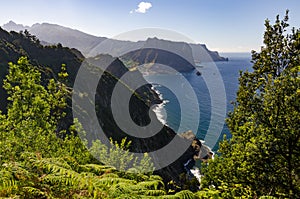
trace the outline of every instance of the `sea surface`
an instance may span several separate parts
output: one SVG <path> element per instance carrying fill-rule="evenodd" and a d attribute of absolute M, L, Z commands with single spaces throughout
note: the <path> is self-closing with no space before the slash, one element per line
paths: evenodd
<path fill-rule="evenodd" d="M 155 111 L 160 120 L 176 131 L 174 132 L 181 133 L 192 129 L 198 139 L 206 141 L 208 133 L 210 136 L 215 135 L 216 144 L 212 144 L 211 148 L 214 150 L 218 150 L 218 141 L 222 139 L 225 133 L 228 139 L 231 136 L 224 120 L 228 113 L 234 109 L 232 103 L 236 98 L 236 93 L 238 89 L 238 80 L 240 71 L 252 70 L 251 67 L 251 55 L 243 53 L 223 53 L 222 56 L 229 58 L 229 61 L 221 62 L 214 62 L 216 67 L 212 67 L 212 63 L 202 63 L 198 65 L 196 70 L 187 73 L 161 74 L 157 74 L 145 75 L 144 77 L 148 82 L 152 84 L 159 93 L 161 97 L 164 101 L 163 105 L 156 108 Z M 220 77 L 225 89 L 224 96 L 222 90 L 224 90 L 220 83 Z M 197 75 L 197 71 L 201 71 L 201 75 Z M 221 131 L 219 132 L 211 132 L 209 131 Z M 221 99 L 221 103 L 217 101 Z"/>

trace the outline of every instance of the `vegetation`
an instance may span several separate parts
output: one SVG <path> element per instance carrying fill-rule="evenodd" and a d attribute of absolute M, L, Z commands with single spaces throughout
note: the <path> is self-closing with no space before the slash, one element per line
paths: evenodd
<path fill-rule="evenodd" d="M 161 177 L 149 173 L 142 174 L 146 167 L 154 167 L 147 155 L 139 162 L 135 161 L 128 153 L 127 147 L 131 144 L 124 139 L 120 144 L 111 141 L 116 145 L 109 150 L 99 142 L 95 142 L 89 151 L 84 144 L 76 134 L 75 129 L 76 122 L 69 130 L 70 134 L 66 134 L 66 130 L 58 130 L 58 122 L 65 115 L 62 111 L 66 105 L 67 87 L 51 78 L 45 88 L 41 83 L 41 74 L 37 67 L 32 66 L 26 57 L 21 57 L 16 64 L 9 63 L 9 72 L 3 85 L 8 94 L 9 105 L 7 114 L 0 114 L 0 158 L 0 197 L 23 198 L 136 198 L 145 197 L 149 198 L 166 197 L 180 198 L 196 196 L 191 192 L 186 191 L 167 196 L 167 192 Z M 100 158 L 105 158 L 104 162 L 114 165 L 117 161 L 120 165 L 120 171 L 111 166 L 105 166 L 93 158 L 90 152 Z M 64 65 L 58 76 L 62 78 L 67 77 L 66 69 Z M 131 164 L 135 165 L 137 170 L 121 171 Z"/>
<path fill-rule="evenodd" d="M 162 180 L 159 176 L 150 176 L 141 174 L 120 172 L 111 167 L 97 164 L 89 164 L 81 165 L 71 157 L 43 158 L 38 153 L 23 153 L 20 158 L 21 162 L 15 162 L 11 161 L 2 165 L 0 172 L 1 179 L 0 184 L 0 196 L 6 196 L 15 197 L 20 196 L 23 198 L 119 198 L 128 198 L 140 195 L 151 196 L 157 196 L 166 194 Z"/>
<path fill-rule="evenodd" d="M 264 46 L 259 53 L 253 51 L 253 71 L 241 73 L 239 80 L 240 86 L 237 95 L 237 100 L 235 104 L 234 111 L 230 114 L 227 122 L 231 133 L 233 137 L 229 141 L 225 139 L 220 145 L 220 150 L 221 155 L 210 162 L 206 169 L 204 178 L 202 182 L 203 187 L 215 186 L 215 190 L 222 194 L 222 198 L 225 191 L 228 195 L 227 198 L 247 196 L 256 198 L 265 195 L 283 198 L 300 198 L 300 131 L 299 133 L 300 125 L 299 121 L 300 117 L 300 97 L 300 31 L 293 29 L 290 34 L 286 34 L 288 15 L 281 21 L 278 16 L 274 25 L 267 20 L 265 25 L 266 29 L 264 36 Z"/>
<path fill-rule="evenodd" d="M 14 63 L 10 62 L 8 72 L 3 86 L 7 94 L 8 107 L 5 113 L 0 112 L 0 197 L 19 198 L 179 198 L 262 198 L 300 198 L 300 134 L 299 130 L 300 108 L 300 30 L 292 29 L 291 33 L 286 34 L 288 16 L 282 20 L 278 18 L 273 26 L 266 20 L 266 31 L 264 37 L 265 46 L 259 52 L 253 52 L 253 71 L 242 72 L 239 80 L 240 85 L 234 110 L 230 115 L 227 122 L 232 135 L 230 140 L 224 139 L 220 145 L 220 155 L 203 167 L 204 176 L 201 180 L 201 190 L 182 190 L 172 180 L 168 185 L 164 185 L 162 177 L 143 172 L 154 167 L 146 153 L 143 159 L 138 161 L 127 151 L 131 143 L 124 139 L 119 143 L 111 140 L 113 147 L 109 149 L 98 141 L 94 142 L 89 150 L 76 133 L 78 122 L 71 126 L 59 124 L 67 115 L 66 109 L 70 90 L 64 83 L 69 76 L 66 65 L 62 65 L 60 72 L 54 74 L 55 79 L 44 78 L 39 65 L 35 66 L 25 57 L 21 57 Z M 0 45 L 8 45 L 10 50 L 14 51 L 16 56 L 25 50 L 17 47 L 10 40 L 10 35 L 6 35 L 6 40 L 0 40 Z M 41 46 L 36 38 L 25 31 L 25 37 L 37 45 L 35 49 L 37 57 Z M 188 179 L 183 175 L 186 184 L 182 187 L 188 189 L 195 187 L 192 180 Z M 137 169 L 128 169 L 133 165 Z M 52 48 L 64 49 L 60 46 Z M 14 43 L 24 41 L 20 39 Z"/>
<path fill-rule="evenodd" d="M 95 140 L 89 150 L 93 156 L 99 160 L 107 165 L 113 166 L 118 170 L 124 171 L 130 169 L 132 170 L 130 171 L 135 171 L 137 173 L 147 173 L 152 170 L 151 174 L 154 170 L 154 165 L 151 160 L 147 153 L 145 153 L 143 158 L 139 159 L 132 154 L 130 154 L 129 149 L 131 142 L 129 141 L 127 142 L 125 137 L 124 139 L 122 139 L 121 143 L 117 143 L 116 141 L 111 140 L 111 146 L 108 150 L 108 148 L 106 145 L 102 144 L 100 140 Z"/>
<path fill-rule="evenodd" d="M 9 63 L 9 73 L 4 81 L 4 87 L 7 92 L 9 104 L 7 114 L 1 114 L 0 118 L 1 140 L 0 146 L 1 152 L 1 164 L 8 160 L 18 161 L 23 152 L 37 152 L 44 156 L 59 156 L 64 151 L 69 151 L 70 154 L 80 152 L 76 150 L 83 150 L 83 148 L 70 148 L 72 144 L 80 143 L 80 139 L 70 135 L 64 141 L 58 138 L 60 134 L 65 134 L 65 130 L 58 131 L 58 123 L 65 114 L 61 111 L 66 107 L 66 97 L 68 92 L 67 88 L 64 84 L 57 82 L 52 78 L 45 87 L 41 85 L 41 74 L 37 68 L 30 65 L 26 57 L 21 57 L 17 64 Z M 63 66 L 63 70 L 58 76 L 67 76 Z M 78 158 L 84 158 L 84 156 Z"/>

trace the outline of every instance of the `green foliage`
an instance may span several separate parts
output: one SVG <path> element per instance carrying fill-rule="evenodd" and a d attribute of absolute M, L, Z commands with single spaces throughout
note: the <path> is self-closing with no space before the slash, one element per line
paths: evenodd
<path fill-rule="evenodd" d="M 9 63 L 9 73 L 4 81 L 4 87 L 8 94 L 8 100 L 12 102 L 8 105 L 8 114 L 1 116 L 1 142 L 0 146 L 1 150 L 1 160 L 5 160 L 13 157 L 13 158 L 17 159 L 23 151 L 48 153 L 53 146 L 49 144 L 53 142 L 56 138 L 55 131 L 56 131 L 57 121 L 64 115 L 59 111 L 66 105 L 65 100 L 66 89 L 63 85 L 59 85 L 54 82 L 54 80 L 50 80 L 47 89 L 41 85 L 41 74 L 37 69 L 31 66 L 26 57 L 21 57 L 18 62 L 18 64 Z"/>
<path fill-rule="evenodd" d="M 244 187 L 243 186 L 239 184 L 235 184 L 231 186 L 227 186 L 229 185 L 223 182 L 222 182 L 220 186 L 216 188 L 212 187 L 203 189 L 203 190 L 197 192 L 196 195 L 201 199 L 226 199 L 230 199 L 234 198 L 239 199 L 249 199 L 254 198 L 254 197 L 251 190 L 249 189 L 244 189 Z"/>
<path fill-rule="evenodd" d="M 100 140 L 95 140 L 92 144 L 91 148 L 89 150 L 93 156 L 94 157 L 95 157 L 103 163 L 114 167 L 118 170 L 123 171 L 127 170 L 131 170 L 131 172 L 140 173 L 148 173 L 155 170 L 154 169 L 154 165 L 151 159 L 146 152 L 143 157 L 140 160 L 131 153 L 130 153 L 129 149 L 131 142 L 127 142 L 125 138 L 121 140 L 121 143 L 115 142 L 117 141 L 110 140 L 111 147 L 109 148 L 104 144 L 102 144 Z"/>
<path fill-rule="evenodd" d="M 200 183 L 199 182 L 197 178 L 195 177 L 191 178 L 188 174 L 184 173 L 183 173 L 179 175 L 179 180 L 181 189 L 195 191 L 199 190 Z M 176 186 L 174 183 L 173 186 L 175 185 L 174 189 L 175 188 L 176 190 Z"/>
<path fill-rule="evenodd" d="M 51 78 L 46 86 L 42 86 L 40 71 L 35 67 L 31 65 L 26 57 L 21 57 L 17 64 L 9 63 L 9 71 L 4 82 L 4 87 L 7 92 L 9 101 L 7 115 L 0 114 L 0 128 L 1 132 L 0 137 L 0 164 L 4 164 L 4 161 L 11 160 L 17 161 L 20 160 L 21 154 L 25 152 L 31 152 L 38 153 L 46 157 L 56 157 L 67 154 L 76 156 L 76 154 L 82 156 L 76 158 L 86 160 L 91 158 L 88 152 L 82 144 L 79 138 L 74 136 L 75 132 L 71 130 L 70 135 L 67 135 L 64 140 L 57 137 L 66 134 L 66 130 L 58 131 L 58 122 L 65 116 L 64 109 L 66 106 L 66 98 L 68 91 L 65 85 Z M 64 69 L 59 75 L 64 76 L 65 72 Z"/>
<path fill-rule="evenodd" d="M 177 196 L 181 199 L 195 199 L 197 198 L 195 194 L 192 192 L 188 190 L 184 190 L 182 191 L 181 191 L 175 194 L 175 196 Z"/>
<path fill-rule="evenodd" d="M 23 162 L 10 162 L 3 164 L 0 168 L 1 181 L 0 182 L 0 197 L 17 196 L 21 196 L 25 198 L 32 198 L 36 197 L 41 198 L 64 198 L 75 197 L 98 198 L 115 198 L 123 196 L 127 194 L 133 197 L 143 196 L 158 196 L 166 194 L 163 183 L 156 176 L 148 177 L 145 181 L 139 182 L 135 180 L 124 178 L 123 173 L 119 174 L 111 167 L 91 164 L 83 165 L 78 164 L 75 160 L 70 164 L 68 158 L 43 158 L 36 154 L 26 153 L 23 157 Z"/>
<path fill-rule="evenodd" d="M 175 197 L 166 195 L 165 187 L 161 177 L 142 173 L 145 169 L 154 168 L 150 158 L 147 154 L 139 161 L 131 156 L 128 150 L 130 143 L 123 139 L 121 143 L 111 141 L 113 147 L 109 150 L 102 145 L 96 143 L 90 150 L 101 154 L 111 165 L 120 162 L 119 168 L 127 168 L 129 164 L 136 167 L 125 172 L 110 166 L 98 164 L 85 147 L 86 141 L 79 138 L 76 131 L 82 128 L 76 120 L 67 133 L 66 129 L 58 129 L 58 123 L 64 116 L 67 95 L 69 91 L 63 83 L 67 77 L 65 64 L 62 68 L 62 72 L 58 75 L 60 82 L 50 79 L 46 84 L 42 84 L 41 74 L 37 67 L 31 65 L 26 57 L 21 57 L 17 64 L 9 63 L 9 72 L 3 85 L 8 94 L 9 103 L 7 114 L 0 114 L 0 197 L 19 198 L 155 198 L 160 197 L 187 198 L 190 193 L 182 193 Z M 79 133 L 85 133 L 81 129 Z"/>
<path fill-rule="evenodd" d="M 0 113 L 0 197 L 19 198 L 181 198 L 193 199 L 198 198 L 300 198 L 300 182 L 299 178 L 300 164 L 299 101 L 300 91 L 300 31 L 293 29 L 291 34 L 286 34 L 288 16 L 283 21 L 277 18 L 275 26 L 266 21 L 266 31 L 264 37 L 265 46 L 260 53 L 253 52 L 253 72 L 241 72 L 240 85 L 234 110 L 229 116 L 228 125 L 232 135 L 232 139 L 223 141 L 220 145 L 220 155 L 209 161 L 208 165 L 203 165 L 205 175 L 201 182 L 202 190 L 195 193 L 188 190 L 176 191 L 166 190 L 162 179 L 145 172 L 154 169 L 150 158 L 147 153 L 140 161 L 129 152 L 130 143 L 123 139 L 120 144 L 111 139 L 111 148 L 108 148 L 99 141 L 95 141 L 89 150 L 85 148 L 87 141 L 80 139 L 77 133 L 83 133 L 80 125 L 76 120 L 69 130 L 59 126 L 59 122 L 66 115 L 67 97 L 70 93 L 66 86 L 68 77 L 67 68 L 64 64 L 59 74 L 54 75 L 57 79 L 44 80 L 38 67 L 32 65 L 26 57 L 21 57 L 16 64 L 10 63 L 9 70 L 3 85 L 8 95 L 9 104 L 7 108 L 7 114 Z M 39 45 L 35 37 L 25 33 L 26 38 Z M 91 156 L 93 155 L 108 165 L 101 165 Z M 188 188 L 198 185 L 191 181 Z M 166 195 L 171 192 L 175 195 Z M 63 48 L 59 46 L 58 50 Z"/>
<path fill-rule="evenodd" d="M 257 197 L 269 195 L 277 197 L 300 198 L 300 182 L 299 178 L 300 170 L 300 134 L 299 111 L 300 105 L 299 96 L 300 80 L 299 76 L 300 72 L 300 54 L 299 39 L 300 31 L 293 29 L 290 34 L 286 33 L 288 17 L 287 16 L 282 20 L 278 18 L 273 26 L 267 19 L 265 26 L 266 30 L 264 37 L 265 46 L 262 48 L 260 53 L 254 52 L 252 57 L 253 67 L 253 72 L 247 72 L 241 73 L 239 80 L 240 86 L 237 95 L 237 101 L 235 105 L 234 110 L 229 116 L 227 122 L 233 138 L 229 141 L 225 139 L 220 145 L 220 150 L 221 156 L 214 159 L 206 168 L 202 186 L 207 187 L 214 185 L 216 189 L 230 194 L 224 198 L 229 198 L 247 196 Z"/>
<path fill-rule="evenodd" d="M 220 193 L 220 191 L 212 188 L 209 189 L 207 188 L 203 190 L 197 192 L 196 195 L 201 199 L 219 199 L 221 198 Z"/>

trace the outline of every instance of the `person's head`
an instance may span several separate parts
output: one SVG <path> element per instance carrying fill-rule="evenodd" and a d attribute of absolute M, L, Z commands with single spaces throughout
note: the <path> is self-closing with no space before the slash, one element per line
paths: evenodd
<path fill-rule="evenodd" d="M 192 143 L 192 147 L 197 151 L 200 151 L 202 144 L 203 143 L 199 142 L 201 141 L 196 138 L 195 137 Z"/>
<path fill-rule="evenodd" d="M 195 138 L 194 137 L 194 141 L 197 142 L 195 143 L 201 147 L 202 145 L 201 141 L 199 139 Z"/>

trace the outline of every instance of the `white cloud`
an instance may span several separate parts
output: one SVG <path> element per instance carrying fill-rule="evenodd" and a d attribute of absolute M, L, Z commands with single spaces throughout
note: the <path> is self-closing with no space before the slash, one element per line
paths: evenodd
<path fill-rule="evenodd" d="M 148 9 L 150 9 L 152 6 L 153 5 L 149 2 L 141 2 L 138 4 L 138 8 L 129 12 L 132 14 L 133 12 L 142 13 L 146 13 Z"/>

